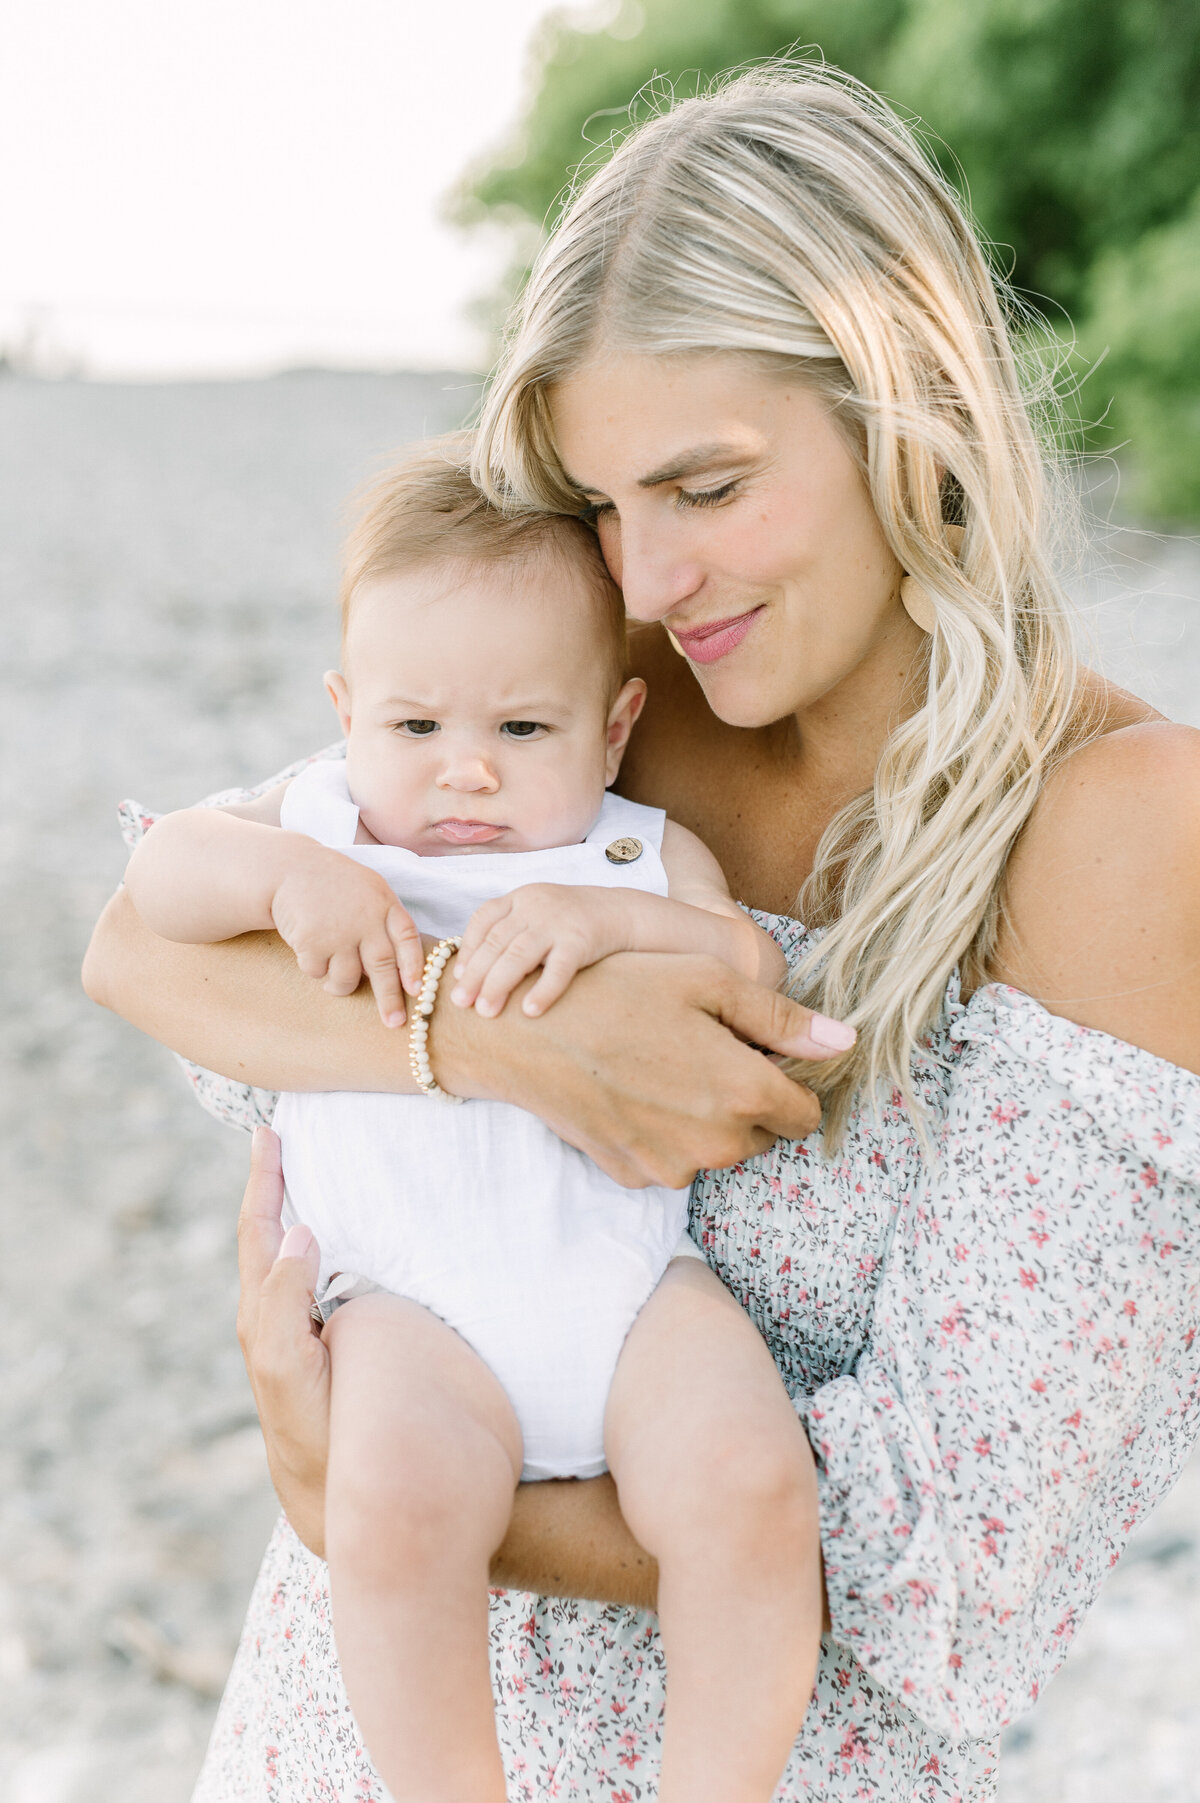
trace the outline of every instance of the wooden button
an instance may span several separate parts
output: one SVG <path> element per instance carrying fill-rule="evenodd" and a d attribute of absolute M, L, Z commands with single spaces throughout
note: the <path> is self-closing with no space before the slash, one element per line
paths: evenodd
<path fill-rule="evenodd" d="M 632 863 L 642 855 L 644 848 L 643 843 L 635 837 L 621 837 L 606 846 L 605 855 L 609 862 L 619 865 Z"/>

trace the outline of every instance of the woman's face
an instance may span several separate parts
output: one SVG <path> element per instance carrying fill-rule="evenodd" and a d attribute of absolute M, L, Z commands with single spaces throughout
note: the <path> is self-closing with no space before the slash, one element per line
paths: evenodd
<path fill-rule="evenodd" d="M 886 544 L 863 478 L 825 403 L 807 390 L 736 354 L 660 356 L 615 355 L 596 360 L 554 388 L 550 396 L 555 434 L 563 466 L 594 507 L 604 554 L 633 618 L 661 622 L 675 635 L 717 717 L 733 725 L 761 726 L 831 701 L 886 694 L 891 707 L 922 637 L 898 602 L 900 568 Z"/>

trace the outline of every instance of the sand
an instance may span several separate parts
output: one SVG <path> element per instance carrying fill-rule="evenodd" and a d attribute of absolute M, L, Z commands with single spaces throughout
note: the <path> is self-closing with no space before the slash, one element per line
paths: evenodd
<path fill-rule="evenodd" d="M 0 594 L 4 595 L 2 876 L 3 1240 L 7 1291 L 0 1326 L 6 1380 L 0 1396 L 0 1803 L 185 1803 L 274 1510 L 257 1427 L 235 1341 L 234 1219 L 246 1142 L 197 1110 L 167 1054 L 83 998 L 76 974 L 91 923 L 123 867 L 112 810 L 123 794 L 169 809 L 220 786 L 253 779 L 337 735 L 318 678 L 334 657 L 333 578 L 341 501 L 393 448 L 463 417 L 474 395 L 467 378 L 308 374 L 255 383 L 131 387 L 0 380 Z M 1036 1713 L 1010 1732 L 1004 1803 L 1177 1803 L 1200 1796 L 1200 1462 L 1141 1533 Z M 1082 585 L 1100 654 L 1110 672 L 1177 716 L 1200 724 L 1200 559 L 1194 546 L 1121 531 L 1104 546 L 1105 573 Z"/>

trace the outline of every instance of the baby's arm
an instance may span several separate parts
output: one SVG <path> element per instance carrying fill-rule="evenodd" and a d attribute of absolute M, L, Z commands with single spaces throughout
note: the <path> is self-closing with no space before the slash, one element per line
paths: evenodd
<path fill-rule="evenodd" d="M 402 985 L 414 994 L 421 981 L 422 949 L 418 931 L 382 876 L 310 838 L 280 829 L 280 807 L 286 784 L 255 802 L 227 809 L 195 808 L 162 817 L 138 846 L 126 871 L 126 890 L 144 924 L 161 938 L 193 944 L 213 943 L 253 931 L 277 931 L 295 952 L 303 973 L 323 981 L 329 994 L 352 995 L 365 975 L 370 981 L 385 1025 L 404 1023 Z"/>
<path fill-rule="evenodd" d="M 293 867 L 307 845 L 320 852 L 315 842 L 280 830 L 280 810 L 286 783 L 254 802 L 231 808 L 196 807 L 162 816 L 137 847 L 125 872 L 125 886 L 142 921 L 161 938 L 192 944 L 215 943 L 255 930 L 276 930 L 271 905 L 288 867 Z"/>
<path fill-rule="evenodd" d="M 668 897 L 632 889 L 540 884 L 526 886 L 481 907 L 470 920 L 454 971 L 453 1002 L 491 1016 L 500 1013 L 517 982 L 541 965 L 543 974 L 527 994 L 522 1007 L 530 1015 L 542 1014 L 565 990 L 576 971 L 620 951 L 708 954 L 767 987 L 775 988 L 786 974 L 786 963 L 776 943 L 734 903 L 717 860 L 693 833 L 669 821 L 663 835 L 662 858 L 668 881 Z"/>
<path fill-rule="evenodd" d="M 734 969 L 767 987 L 776 988 L 787 974 L 787 963 L 776 941 L 732 899 L 723 871 L 713 853 L 694 833 L 672 821 L 665 822 L 661 853 L 668 880 L 668 906 L 672 912 L 670 921 L 654 922 L 653 936 L 676 932 L 692 941 L 689 945 L 641 944 L 637 950 L 706 950 Z M 702 946 L 696 942 L 696 909 L 710 917 L 706 929 L 712 943 Z M 688 912 L 680 915 L 674 904 L 684 904 Z M 659 903 L 662 898 L 647 896 L 646 900 Z"/>

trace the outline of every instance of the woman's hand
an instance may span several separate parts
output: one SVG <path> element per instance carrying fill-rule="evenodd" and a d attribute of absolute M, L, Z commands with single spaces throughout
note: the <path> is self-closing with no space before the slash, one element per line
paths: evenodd
<path fill-rule="evenodd" d="M 686 1184 L 698 1169 L 737 1164 L 780 1137 L 803 1138 L 820 1122 L 818 1099 L 754 1049 L 757 1044 L 784 1056 L 819 1059 L 843 1049 L 824 1036 L 831 1030 L 802 1006 L 705 956 L 622 952 L 582 971 L 548 1014 L 534 1020 L 522 1014 L 523 984 L 494 1020 L 451 1005 L 443 983 L 432 1025 L 431 1054 L 437 1080 L 453 1094 L 508 1100 L 529 1109 L 625 1185 Z M 123 890 L 106 907 L 84 965 L 87 992 L 184 1056 L 237 1081 L 272 1090 L 414 1092 L 402 1038 L 383 1027 L 367 986 L 350 999 L 331 998 L 299 973 L 292 952 L 274 935 L 253 934 L 216 946 L 175 945 L 148 932 Z"/>
<path fill-rule="evenodd" d="M 516 989 L 500 1017 L 485 1022 L 473 1011 L 453 1007 L 440 991 L 431 1032 L 431 1057 L 439 1082 L 453 1093 L 506 1099 L 533 1112 L 627 1188 L 658 1184 L 682 1188 L 700 1169 L 728 1167 L 764 1150 L 778 1137 L 803 1138 L 820 1123 L 820 1105 L 811 1091 L 789 1078 L 755 1046 L 789 1057 L 820 1061 L 846 1048 L 846 1030 L 704 955 L 625 953 L 609 957 L 579 973 L 554 1008 L 532 1021 L 520 1007 L 530 981 Z"/>
<path fill-rule="evenodd" d="M 241 1286 L 237 1329 L 264 1434 L 272 1482 L 293 1529 L 310 1550 L 323 1557 L 325 1468 L 328 1454 L 330 1390 L 329 1354 L 309 1313 L 320 1260 L 316 1242 L 309 1228 L 296 1224 L 284 1235 L 281 1223 L 284 1190 L 278 1137 L 261 1126 L 253 1136 L 250 1170 L 238 1223 L 239 1266 Z"/>

